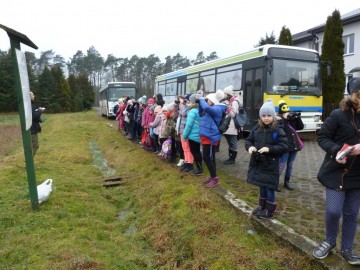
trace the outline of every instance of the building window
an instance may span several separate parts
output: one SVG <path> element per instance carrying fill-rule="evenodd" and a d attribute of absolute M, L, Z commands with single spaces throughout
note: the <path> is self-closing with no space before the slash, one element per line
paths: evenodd
<path fill-rule="evenodd" d="M 343 37 L 344 47 L 344 52 L 345 56 L 347 54 L 353 54 L 354 52 L 354 34 L 350 35 L 348 35 Z"/>

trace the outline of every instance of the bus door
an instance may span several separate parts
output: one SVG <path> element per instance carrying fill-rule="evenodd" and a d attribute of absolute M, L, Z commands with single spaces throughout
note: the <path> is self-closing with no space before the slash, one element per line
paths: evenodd
<path fill-rule="evenodd" d="M 178 96 L 182 96 L 184 97 L 186 93 L 186 88 L 185 90 L 186 82 L 186 76 L 182 76 L 177 79 L 177 94 Z"/>
<path fill-rule="evenodd" d="M 263 103 L 263 92 L 262 88 L 263 82 L 263 67 L 245 70 L 245 78 L 244 101 L 244 107 L 248 115 L 248 121 L 250 129 L 256 125 L 258 121 L 259 117 L 259 110 Z"/>

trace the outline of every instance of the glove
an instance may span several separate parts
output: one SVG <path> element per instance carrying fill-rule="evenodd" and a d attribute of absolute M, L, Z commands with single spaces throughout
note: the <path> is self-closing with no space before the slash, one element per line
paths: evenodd
<path fill-rule="evenodd" d="M 254 146 L 250 146 L 252 147 L 249 147 L 248 151 L 251 155 L 254 151 L 255 153 L 257 150 Z"/>
<path fill-rule="evenodd" d="M 269 148 L 267 147 L 262 147 L 259 151 L 259 153 L 262 153 L 260 154 L 264 153 L 268 153 L 269 152 Z"/>

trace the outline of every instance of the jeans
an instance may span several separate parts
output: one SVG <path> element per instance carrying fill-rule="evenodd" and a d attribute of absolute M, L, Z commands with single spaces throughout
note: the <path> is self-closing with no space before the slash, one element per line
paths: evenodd
<path fill-rule="evenodd" d="M 230 135 L 224 134 L 225 138 L 227 141 L 229 148 L 229 150 L 231 150 L 235 152 L 239 151 L 238 150 L 238 146 L 237 135 Z"/>
<path fill-rule="evenodd" d="M 291 178 L 292 172 L 296 157 L 297 153 L 297 151 L 290 151 L 292 152 L 287 152 L 282 154 L 279 159 L 279 177 L 286 166 L 285 177 Z"/>
<path fill-rule="evenodd" d="M 275 201 L 275 191 L 272 189 L 271 189 L 264 187 L 260 187 L 260 197 L 262 198 L 266 198 L 268 202 L 274 203 Z"/>

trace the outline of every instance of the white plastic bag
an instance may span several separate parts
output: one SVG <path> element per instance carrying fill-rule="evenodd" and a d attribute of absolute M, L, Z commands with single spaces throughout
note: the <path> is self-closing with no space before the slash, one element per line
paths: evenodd
<path fill-rule="evenodd" d="M 52 190 L 52 184 L 53 180 L 51 179 L 47 179 L 41 184 L 37 186 L 37 190 L 39 203 L 41 203 L 47 200 L 49 197 Z"/>

